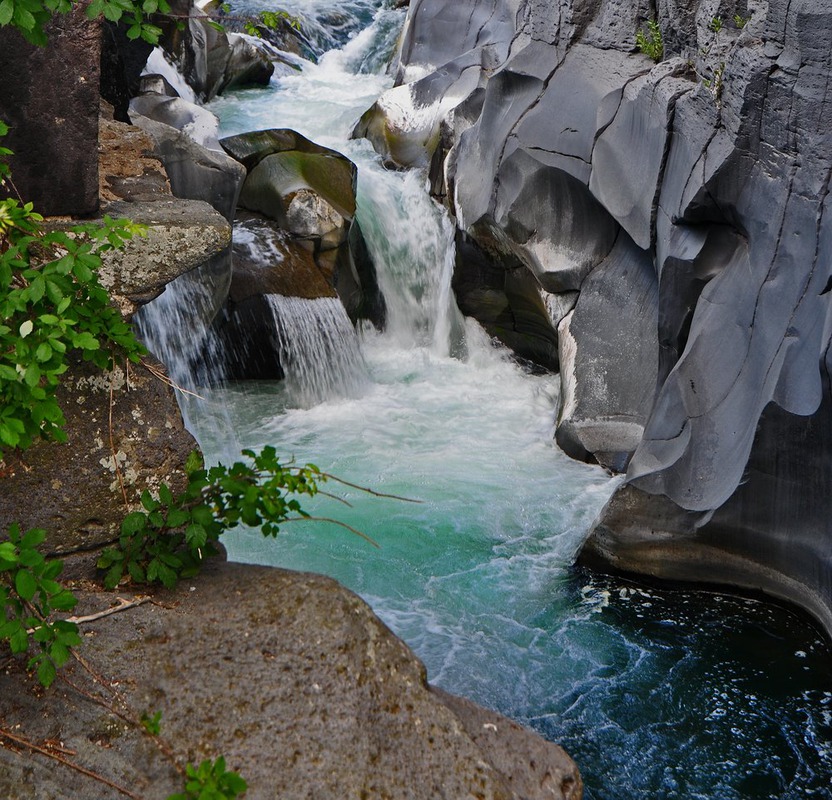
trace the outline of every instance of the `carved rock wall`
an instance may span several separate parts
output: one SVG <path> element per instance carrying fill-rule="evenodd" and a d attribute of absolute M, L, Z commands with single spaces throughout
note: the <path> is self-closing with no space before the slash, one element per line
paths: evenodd
<path fill-rule="evenodd" d="M 439 109 L 437 131 L 408 156 L 416 163 L 432 163 L 433 184 L 467 234 L 495 264 L 520 264 L 533 275 L 550 308 L 575 308 L 560 321 L 559 354 L 565 382 L 557 438 L 569 452 L 627 470 L 627 486 L 603 515 L 584 552 L 594 563 L 665 577 L 727 582 L 789 598 L 807 607 L 832 631 L 832 510 L 829 490 L 819 490 L 832 458 L 828 427 L 832 318 L 832 221 L 829 196 L 832 171 L 832 107 L 826 95 L 832 72 L 832 1 L 660 2 L 621 0 L 470 0 L 453 6 L 462 35 L 455 48 L 442 31 L 447 5 L 434 0 L 412 4 L 398 75 L 419 80 L 404 88 L 419 108 Z M 379 100 L 372 124 L 390 140 L 406 139 L 400 96 Z M 664 44 L 664 59 L 657 64 L 635 50 L 636 32 L 656 17 Z M 462 64 L 480 63 L 476 85 L 449 79 Z M 623 250 L 632 269 L 609 268 Z M 411 127 L 424 128 L 424 113 Z"/>

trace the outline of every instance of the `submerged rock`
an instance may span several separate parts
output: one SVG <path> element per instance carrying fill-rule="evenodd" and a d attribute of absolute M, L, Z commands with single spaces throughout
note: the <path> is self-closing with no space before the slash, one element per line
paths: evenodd
<path fill-rule="evenodd" d="M 583 791 L 579 771 L 562 749 L 499 715 L 428 687 L 424 667 L 410 650 L 384 626 L 361 599 L 328 578 L 267 568 L 217 563 L 176 591 L 157 593 L 157 600 L 96 621 L 82 649 L 85 660 L 115 688 L 128 707 L 127 719 L 161 711 L 161 734 L 178 764 L 221 756 L 248 781 L 248 799 L 314 797 L 318 800 L 365 796 L 407 800 L 473 797 L 496 800 L 579 800 Z M 67 667 L 68 678 L 90 694 L 83 694 L 57 682 L 45 698 L 31 696 L 20 669 L 3 676 L 10 690 L 4 693 L 4 724 L 31 741 L 57 740 L 89 769 L 146 797 L 165 797 L 182 787 L 182 778 L 137 723 L 131 724 L 92 700 L 100 690 L 78 664 Z M 33 788 L 39 800 L 75 797 L 117 798 L 120 793 L 71 769 L 57 771 L 53 762 L 0 747 L 0 794 L 12 800 L 24 800 Z M 113 595 L 81 588 L 80 614 L 109 607 Z M 77 578 L 90 577 L 79 567 L 73 568 Z"/>

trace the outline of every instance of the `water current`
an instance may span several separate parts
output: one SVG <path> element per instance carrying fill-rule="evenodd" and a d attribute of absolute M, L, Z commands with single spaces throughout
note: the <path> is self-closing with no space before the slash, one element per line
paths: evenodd
<path fill-rule="evenodd" d="M 791 798 L 832 798 L 832 652 L 805 619 L 770 604 L 709 593 L 668 592 L 580 572 L 570 566 L 584 536 L 615 484 L 603 471 L 569 460 L 552 443 L 559 380 L 525 373 L 456 310 L 450 287 L 453 256 L 453 226 L 426 193 L 424 175 L 386 171 L 366 142 L 348 140 L 356 119 L 392 81 L 384 68 L 404 19 L 404 12 L 380 8 L 378 0 L 284 0 L 281 5 L 300 17 L 320 58 L 265 88 L 232 92 L 209 106 L 221 119 L 221 134 L 285 126 L 347 154 L 359 165 L 358 216 L 375 259 L 388 306 L 389 326 L 383 334 L 364 329 L 346 348 L 352 379 L 325 374 L 301 377 L 313 390 L 298 392 L 297 383 L 244 383 L 206 391 L 203 402 L 185 398 L 191 423 L 209 459 L 234 459 L 241 448 L 268 444 L 356 483 L 420 500 L 420 504 L 371 497 L 346 489 L 351 508 L 323 499 L 307 506 L 315 514 L 338 518 L 373 537 L 380 549 L 338 527 L 310 524 L 286 527 L 276 541 L 249 530 L 224 538 L 232 559 L 328 573 L 359 593 L 425 662 L 432 682 L 515 718 L 565 746 L 578 762 L 591 800 Z M 295 337 L 302 340 L 304 326 L 332 312 L 298 300 Z M 325 334 L 310 346 L 319 353 L 340 352 Z M 276 310 L 285 317 L 288 300 Z"/>

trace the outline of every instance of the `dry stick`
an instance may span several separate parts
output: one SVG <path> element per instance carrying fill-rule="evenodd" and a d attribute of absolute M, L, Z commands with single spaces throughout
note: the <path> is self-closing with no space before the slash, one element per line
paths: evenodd
<path fill-rule="evenodd" d="M 123 598 L 118 597 L 117 600 L 118 605 L 92 614 L 79 617 L 72 616 L 65 619 L 66 621 L 77 624 L 81 624 L 94 621 L 116 613 L 140 606 L 151 601 L 151 598 L 146 596 L 129 601 Z"/>
<path fill-rule="evenodd" d="M 425 501 L 376 491 L 370 488 L 352 483 L 334 475 L 324 472 L 319 473 L 327 480 L 333 480 L 336 482 L 374 496 L 381 498 L 393 499 L 405 502 L 420 504 Z"/>
<path fill-rule="evenodd" d="M 174 381 L 166 374 L 162 371 L 144 360 L 139 363 L 155 377 L 172 388 L 185 394 L 200 399 L 204 399 L 202 396 L 195 392 L 184 388 Z"/>
<path fill-rule="evenodd" d="M 283 520 L 283 522 L 300 522 L 304 521 L 330 523 L 343 528 L 357 535 L 365 540 L 378 549 L 381 549 L 379 544 L 366 534 L 359 530 L 339 520 L 323 517 L 307 516 L 301 517 L 293 517 Z"/>
<path fill-rule="evenodd" d="M 27 740 L 17 736 L 0 727 L 0 737 L 4 738 L 16 744 L 55 760 L 76 771 L 105 785 L 134 800 L 144 800 L 140 796 L 135 794 L 129 790 L 113 782 L 101 775 L 76 764 L 49 750 L 41 747 Z"/>

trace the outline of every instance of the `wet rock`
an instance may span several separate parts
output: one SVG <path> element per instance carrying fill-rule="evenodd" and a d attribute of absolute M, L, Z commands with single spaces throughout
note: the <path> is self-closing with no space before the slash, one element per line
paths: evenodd
<path fill-rule="evenodd" d="M 317 144 L 289 129 L 273 129 L 247 133 L 223 139 L 220 143 L 226 152 L 245 166 L 249 173 L 240 196 L 240 206 L 256 214 L 241 214 L 243 229 L 259 213 L 273 221 L 270 235 L 274 241 L 263 250 L 269 254 L 271 277 L 262 284 L 262 292 L 301 297 L 331 296 L 336 288 L 353 322 L 366 318 L 378 326 L 383 325 L 385 315 L 384 302 L 378 287 L 374 266 L 355 218 L 357 169 L 343 154 Z M 228 316 L 233 328 L 238 326 L 239 307 Z M 243 265 L 248 284 L 252 273 Z M 325 289 L 320 286 L 322 275 L 327 285 Z M 264 274 L 259 267 L 255 274 Z"/>
<path fill-rule="evenodd" d="M 553 326 L 543 301 L 540 284 L 526 267 L 516 259 L 504 258 L 492 251 L 490 255 L 472 240 L 460 235 L 456 243 L 456 264 L 452 284 L 460 311 L 467 316 L 475 318 L 489 334 L 507 346 L 523 360 L 540 368 L 557 371 L 559 365 L 557 332 Z"/>
<path fill-rule="evenodd" d="M 163 48 L 177 65 L 189 86 L 193 89 L 198 99 L 203 102 L 209 101 L 229 88 L 250 85 L 267 85 L 274 71 L 274 66 L 255 40 L 238 34 L 228 34 L 222 30 L 217 30 L 204 19 L 205 12 L 195 7 L 191 0 L 174 0 L 171 5 L 175 23 L 183 18 L 188 20 L 181 26 L 163 21 L 160 24 L 164 32 L 162 43 Z"/>
<path fill-rule="evenodd" d="M 118 300 L 123 312 L 131 316 L 138 306 L 148 302 L 161 293 L 166 285 L 180 275 L 198 267 L 229 246 L 231 237 L 231 228 L 220 215 L 204 202 L 171 199 L 146 203 L 132 202 L 118 202 L 107 205 L 107 212 L 114 217 L 126 217 L 147 226 L 147 236 L 134 236 L 123 250 L 115 250 L 104 254 L 100 278 L 102 283 Z M 230 262 L 224 268 L 224 287 L 217 288 L 215 310 L 222 304 L 230 281 Z"/>
<path fill-rule="evenodd" d="M 310 190 L 318 195 L 346 219 L 352 219 L 355 212 L 355 189 L 356 168 L 349 160 L 333 151 L 326 153 L 311 153 L 298 150 L 288 150 L 267 155 L 249 172 L 240 196 L 240 204 L 248 210 L 261 212 L 286 227 L 288 207 L 300 189 Z"/>
<path fill-rule="evenodd" d="M 658 365 L 657 331 L 657 285 L 652 263 L 648 255 L 634 245 L 626 234 L 621 234 L 611 254 L 583 283 L 574 310 L 568 313 L 558 328 L 562 383 L 556 440 L 566 453 L 581 460 L 594 460 L 615 471 L 623 471 L 640 441 L 652 405 Z"/>
<path fill-rule="evenodd" d="M 129 718 L 161 710 L 162 735 L 178 764 L 223 755 L 229 768 L 238 771 L 248 782 L 247 798 L 335 798 L 367 796 L 406 800 L 479 797 L 488 800 L 579 800 L 582 782 L 573 761 L 559 748 L 501 716 L 428 688 L 423 664 L 378 619 L 361 599 L 325 577 L 250 566 L 216 563 L 175 592 L 157 593 L 156 600 L 97 621 L 83 644 L 84 657 L 125 700 Z M 3 694 L 4 724 L 29 740 L 54 739 L 87 767 L 145 797 L 165 797 L 182 787 L 180 775 L 145 734 L 91 699 L 101 691 L 78 664 L 68 667 L 69 679 L 89 692 L 87 696 L 58 682 L 44 698 L 32 697 L 17 669 L 3 678 L 12 690 Z M 121 796 L 119 792 L 34 754 L 24 759 L 8 748 L 0 748 L 0 793 L 12 800 L 28 798 L 33 787 L 39 800 L 92 796 L 105 800 Z M 81 590 L 80 614 L 108 607 L 113 595 Z M 72 567 L 80 578 L 88 577 L 79 567 Z"/>

